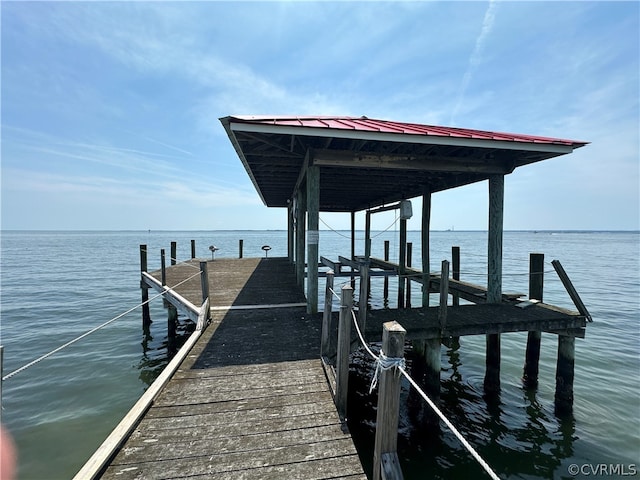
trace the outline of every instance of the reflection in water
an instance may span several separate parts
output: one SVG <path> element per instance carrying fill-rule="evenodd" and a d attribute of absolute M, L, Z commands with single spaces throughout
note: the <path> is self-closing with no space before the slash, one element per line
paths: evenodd
<path fill-rule="evenodd" d="M 501 478 L 525 478 L 554 479 L 562 469 L 562 461 L 574 455 L 575 423 L 573 417 L 559 418 L 553 414 L 553 407 L 537 402 L 536 391 L 527 391 L 518 386 L 504 383 L 501 392 L 484 395 L 481 379 L 465 378 L 465 367 L 461 362 L 457 344 L 453 348 L 443 349 L 442 359 L 441 392 L 439 407 Z M 486 474 L 445 425 L 435 427 L 424 421 L 423 410 L 416 407 L 416 395 L 412 393 L 408 382 L 403 381 L 401 394 L 398 451 L 405 479 L 443 478 L 486 478 Z M 368 391 L 374 369 L 372 361 L 365 352 L 359 350 L 353 354 L 349 380 L 348 424 L 367 474 L 371 475 L 375 433 L 377 390 L 370 395 Z M 414 368 L 411 350 L 409 346 L 406 350 L 407 365 L 410 374 Z"/>
<path fill-rule="evenodd" d="M 142 348 L 142 354 L 138 364 L 139 378 L 145 385 L 150 386 L 189 337 L 195 329 L 195 323 L 188 318 L 179 315 L 176 324 L 176 332 L 173 338 L 169 335 L 167 322 L 157 321 L 148 326 L 143 328 L 141 344 Z"/>

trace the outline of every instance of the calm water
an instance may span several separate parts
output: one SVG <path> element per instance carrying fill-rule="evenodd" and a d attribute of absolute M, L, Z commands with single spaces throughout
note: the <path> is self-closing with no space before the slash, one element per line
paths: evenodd
<path fill-rule="evenodd" d="M 559 258 L 595 320 L 588 326 L 586 339 L 576 339 L 575 406 L 571 418 L 556 418 L 553 407 L 556 336 L 543 334 L 539 387 L 534 393 L 523 390 L 520 382 L 527 334 L 502 335 L 502 389 L 499 399 L 484 399 L 482 388 L 484 369 L 484 337 L 464 337 L 458 350 L 442 348 L 442 409 L 502 478 L 542 479 L 570 478 L 569 465 L 620 465 L 618 472 L 629 473 L 629 465 L 640 466 L 640 236 L 636 233 L 549 233 L 505 232 L 503 291 L 527 292 L 529 252 L 545 253 L 545 302 L 573 308 L 549 261 Z M 244 232 L 3 232 L 1 239 L 1 342 L 5 346 L 4 375 L 140 303 L 138 244 L 149 245 L 149 269 L 160 268 L 159 248 L 169 249 L 171 241 L 178 241 L 178 260 L 190 257 L 190 239 L 196 239 L 198 257 L 209 258 L 208 245 L 219 246 L 218 256 L 237 257 L 239 239 L 243 239 L 245 256 L 262 256 L 261 245 L 271 244 L 270 256 L 286 256 L 286 231 Z M 135 402 L 166 362 L 166 315 L 159 299 L 151 304 L 153 323 L 149 337 L 142 334 L 140 309 L 4 382 L 2 420 L 13 433 L 20 453 L 20 479 L 63 479 L 72 477 Z M 400 453 L 406 478 L 483 478 L 480 468 L 446 429 L 430 435 L 417 428 L 412 409 L 404 406 L 401 412 Z M 460 245 L 462 279 L 482 284 L 486 277 L 486 232 L 433 232 L 431 244 L 431 271 L 439 270 L 440 260 L 450 257 L 451 245 Z M 359 355 L 353 365 L 352 384 L 356 386 L 351 398 L 351 427 L 363 454 L 367 454 L 375 420 L 374 399 L 365 392 L 373 369 L 368 359 Z M 348 234 L 322 231 L 319 253 L 331 258 L 350 253 Z M 390 240 L 392 259 L 397 258 L 397 232 L 374 233 L 373 255 L 383 257 L 383 240 Z M 382 280 L 374 280 L 372 304 L 382 306 Z M 420 265 L 418 232 L 408 233 L 415 247 L 413 265 Z M 419 305 L 419 290 L 414 286 L 414 305 Z"/>

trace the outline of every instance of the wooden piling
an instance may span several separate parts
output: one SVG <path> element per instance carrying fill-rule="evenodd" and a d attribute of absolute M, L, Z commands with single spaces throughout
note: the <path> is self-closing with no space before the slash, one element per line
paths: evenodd
<path fill-rule="evenodd" d="M 202 299 L 203 304 L 210 296 L 210 289 L 208 272 L 207 261 L 201 261 L 200 264 L 201 279 Z"/>
<path fill-rule="evenodd" d="M 366 323 L 368 306 L 368 297 L 369 273 L 370 266 L 368 261 L 366 260 L 359 263 L 360 274 L 359 293 L 358 314 L 358 321 L 361 331 L 364 332 L 366 327 Z"/>
<path fill-rule="evenodd" d="M 538 385 L 539 365 L 541 343 L 541 330 L 529 331 L 528 336 L 525 357 L 525 361 L 523 373 L 523 385 L 527 388 L 534 388 Z M 531 253 L 529 265 L 529 299 L 533 299 L 543 302 L 544 271 L 544 254 L 538 253 Z"/>
<path fill-rule="evenodd" d="M 406 303 L 405 301 L 406 308 L 411 308 L 411 283 L 412 279 L 407 277 L 406 292 Z M 406 264 L 409 269 L 412 265 L 412 243 L 408 241 L 407 246 L 407 255 Z"/>
<path fill-rule="evenodd" d="M 141 286 L 142 306 L 142 319 L 143 329 L 148 329 L 151 323 L 151 319 L 149 305 L 149 299 L 148 288 L 145 283 L 141 281 L 140 286 Z M 148 272 L 147 251 L 147 245 L 141 244 L 140 247 L 140 258 L 141 272 Z"/>
<path fill-rule="evenodd" d="M 162 286 L 166 286 L 166 260 L 165 249 L 161 249 L 161 282 Z"/>
<path fill-rule="evenodd" d="M 320 171 L 318 166 L 310 164 L 307 170 L 307 180 L 306 184 L 307 188 L 307 208 L 308 212 L 307 217 L 308 228 L 307 235 L 307 312 L 313 314 L 318 313 L 318 273 L 319 251 L 319 213 L 320 191 Z M 307 156 L 311 156 L 308 152 Z"/>
<path fill-rule="evenodd" d="M 398 274 L 398 309 L 403 309 L 404 308 L 406 273 L 406 254 L 407 232 L 407 219 L 400 219 L 400 228 L 399 251 Z"/>
<path fill-rule="evenodd" d="M 378 401 L 376 427 L 373 467 L 373 480 L 381 480 L 381 472 L 382 454 L 397 453 L 397 443 L 401 379 L 400 374 L 395 366 L 394 368 L 381 371 L 378 383 Z M 404 358 L 404 343 L 406 331 L 398 322 L 393 321 L 383 324 L 382 350 L 388 358 Z"/>
<path fill-rule="evenodd" d="M 243 257 L 243 239 L 239 239 L 239 258 L 242 259 Z"/>
<path fill-rule="evenodd" d="M 430 227 L 431 205 L 431 192 L 426 189 L 426 186 L 423 192 L 422 205 L 421 234 L 422 279 L 422 306 L 426 308 L 429 306 L 430 281 Z"/>
<path fill-rule="evenodd" d="M 384 306 L 386 307 L 388 306 L 389 288 L 389 281 L 388 276 L 385 275 L 384 279 L 383 288 L 383 298 Z M 389 240 L 384 240 L 384 260 L 388 262 L 390 257 L 389 255 L 390 251 L 390 244 Z"/>
<path fill-rule="evenodd" d="M 439 301 L 438 318 L 441 335 L 446 325 L 449 284 L 449 263 L 447 260 L 443 260 L 441 264 L 440 296 Z"/>
<path fill-rule="evenodd" d="M 556 371 L 555 408 L 556 413 L 562 414 L 571 412 L 573 407 L 573 399 L 574 395 L 573 391 L 575 356 L 575 337 L 567 335 L 558 335 L 558 351 Z"/>
<path fill-rule="evenodd" d="M 194 259 L 196 258 L 196 249 L 195 240 L 192 239 L 191 242 L 191 258 Z"/>
<path fill-rule="evenodd" d="M 501 357 L 500 334 L 488 334 L 486 337 L 486 370 L 484 380 L 484 390 L 486 394 L 494 394 L 500 391 L 500 365 Z"/>
<path fill-rule="evenodd" d="M 460 280 L 460 246 L 452 246 L 452 265 L 451 263 L 452 271 L 452 276 L 453 280 Z M 453 293 L 452 298 L 452 306 L 459 306 L 459 296 L 457 293 Z"/>
<path fill-rule="evenodd" d="M 333 351 L 330 340 L 331 336 L 332 301 L 333 297 L 334 275 L 334 270 L 329 270 L 326 274 L 325 303 L 324 302 L 323 318 L 321 334 L 321 357 L 331 358 L 335 352 Z"/>
<path fill-rule="evenodd" d="M 167 302 L 167 348 L 169 357 L 172 357 L 177 352 L 176 345 L 176 332 L 178 320 L 178 312 L 175 306 Z"/>
<path fill-rule="evenodd" d="M 347 415 L 348 373 L 349 375 L 349 361 L 351 334 L 351 314 L 353 306 L 353 289 L 350 284 L 345 284 L 341 290 L 341 304 L 339 316 L 336 366 L 336 390 L 335 401 L 339 416 L 342 421 L 346 421 Z"/>
<path fill-rule="evenodd" d="M 177 261 L 177 244 L 176 240 L 171 242 L 170 251 L 170 265 L 176 265 Z"/>
<path fill-rule="evenodd" d="M 489 209 L 488 252 L 487 304 L 500 304 L 502 300 L 502 252 L 503 230 L 504 200 L 504 175 L 497 174 L 489 176 Z M 500 334 L 488 334 L 486 338 L 486 370 L 484 382 L 485 392 L 490 393 L 497 392 L 500 387 Z"/>

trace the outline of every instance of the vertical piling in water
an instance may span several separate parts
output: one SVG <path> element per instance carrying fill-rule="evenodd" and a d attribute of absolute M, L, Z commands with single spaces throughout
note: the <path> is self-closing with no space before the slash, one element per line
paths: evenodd
<path fill-rule="evenodd" d="M 383 298 L 384 306 L 386 307 L 388 306 L 389 288 L 389 280 L 387 275 L 384 276 L 383 291 Z M 390 244 L 389 240 L 384 240 L 384 260 L 388 262 L 389 260 Z"/>
<path fill-rule="evenodd" d="M 166 260 L 165 249 L 161 249 L 161 282 L 162 286 L 166 286 Z"/>
<path fill-rule="evenodd" d="M 143 329 L 148 329 L 151 323 L 151 320 L 149 306 L 149 299 L 148 288 L 145 283 L 141 279 L 140 288 L 141 286 L 142 306 L 142 319 Z M 148 272 L 147 253 L 147 245 L 141 244 L 140 247 L 140 258 L 141 272 Z"/>
<path fill-rule="evenodd" d="M 353 306 L 353 289 L 349 283 L 342 287 L 341 294 L 341 304 L 339 316 L 336 366 L 336 390 L 335 401 L 339 416 L 342 421 L 346 421 L 347 415 L 348 373 L 349 375 L 349 361 L 351 334 L 351 314 Z"/>
<path fill-rule="evenodd" d="M 170 261 L 170 265 L 176 265 L 177 261 L 177 242 L 173 241 L 171 243 L 170 256 L 171 254 Z"/>
<path fill-rule="evenodd" d="M 169 303 L 167 305 L 167 344 L 168 356 L 171 357 L 176 353 L 176 332 L 178 320 L 178 313 L 176 307 Z"/>
<path fill-rule="evenodd" d="M 401 379 L 399 371 L 395 368 L 385 370 L 381 370 L 378 385 L 378 402 L 376 426 L 373 466 L 373 480 L 381 480 L 381 472 L 382 454 L 397 453 L 397 444 Z M 383 324 L 382 350 L 388 358 L 404 358 L 404 342 L 406 331 L 398 322 L 393 321 Z"/>
<path fill-rule="evenodd" d="M 538 385 L 539 365 L 541 343 L 541 330 L 529 331 L 528 336 L 525 357 L 525 361 L 523 373 L 523 385 L 527 388 L 534 388 Z M 538 253 L 531 253 L 529 265 L 529 298 L 541 301 L 543 301 L 544 269 L 544 254 Z"/>
<path fill-rule="evenodd" d="M 406 300 L 405 304 L 406 308 L 411 308 L 411 278 L 407 277 L 406 292 Z M 412 267 L 412 243 L 408 241 L 407 246 L 406 259 L 406 263 L 407 267 Z"/>
<path fill-rule="evenodd" d="M 195 240 L 192 239 L 191 242 L 191 258 L 194 259 L 196 258 L 196 249 Z"/>
<path fill-rule="evenodd" d="M 460 246 L 452 246 L 452 259 L 451 266 L 452 272 L 451 272 L 453 280 L 458 281 L 460 280 Z M 447 346 L 455 350 L 459 348 L 460 344 L 460 336 L 453 336 L 447 339 Z M 460 298 L 458 293 L 452 293 L 452 306 L 457 307 L 460 303 Z"/>
<path fill-rule="evenodd" d="M 490 175 L 489 180 L 489 214 L 488 247 L 487 303 L 492 304 L 502 304 L 502 252 L 503 230 L 504 200 L 504 175 Z M 485 393 L 497 393 L 500 388 L 500 361 L 501 357 L 500 346 L 500 334 L 486 334 L 486 370 L 484 382 Z"/>
<path fill-rule="evenodd" d="M 364 260 L 359 263 L 360 276 L 359 289 L 358 316 L 358 321 L 361 331 L 364 332 L 366 327 L 366 323 L 368 307 L 368 292 L 370 264 L 368 260 Z"/>
<path fill-rule="evenodd" d="M 239 258 L 242 259 L 243 257 L 243 239 L 240 239 L 239 242 Z"/>
<path fill-rule="evenodd" d="M 556 372 L 555 409 L 556 413 L 563 414 L 571 412 L 573 407 L 573 391 L 574 375 L 575 353 L 575 337 L 568 335 L 558 335 L 558 352 Z"/>
<path fill-rule="evenodd" d="M 407 232 L 407 219 L 400 219 L 400 228 L 399 251 L 398 274 L 398 308 L 402 310 L 405 306 L 404 304 L 405 296 L 406 268 L 406 254 Z"/>

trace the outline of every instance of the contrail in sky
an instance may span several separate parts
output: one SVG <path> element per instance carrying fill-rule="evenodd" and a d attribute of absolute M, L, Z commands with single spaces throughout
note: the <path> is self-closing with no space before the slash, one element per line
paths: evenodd
<path fill-rule="evenodd" d="M 480 33 L 476 40 L 475 46 L 470 58 L 468 66 L 463 78 L 461 87 L 457 102 L 450 119 L 450 123 L 452 126 L 464 100 L 465 95 L 473 74 L 481 62 L 485 41 L 491 32 L 495 17 L 495 11 L 497 4 L 497 0 L 490 0 L 488 7 L 485 13 Z"/>

